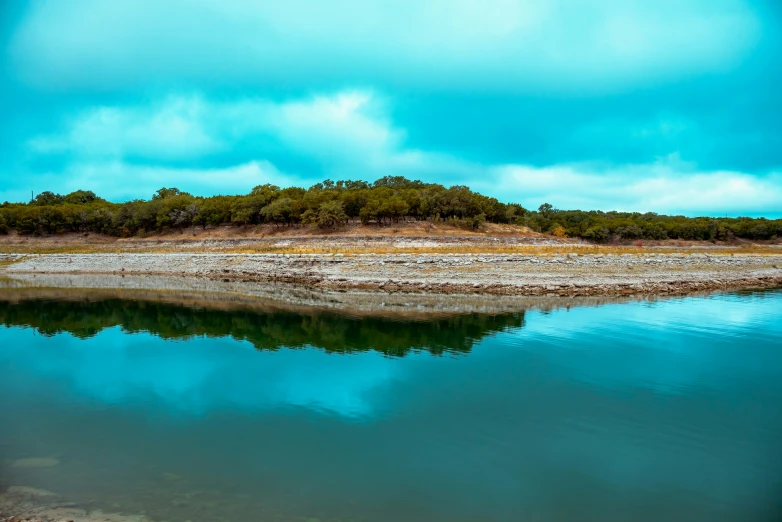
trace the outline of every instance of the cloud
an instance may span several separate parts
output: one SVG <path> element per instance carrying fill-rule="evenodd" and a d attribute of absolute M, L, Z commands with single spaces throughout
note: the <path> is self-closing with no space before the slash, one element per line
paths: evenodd
<path fill-rule="evenodd" d="M 603 166 L 584 164 L 538 167 L 511 165 L 497 167 L 491 175 L 492 183 L 505 188 L 505 196 L 530 205 L 548 202 L 559 208 L 576 209 L 614 210 L 694 215 L 756 215 L 779 216 L 778 201 L 782 201 L 782 173 L 778 172 L 761 177 L 733 171 L 698 171 L 680 162 L 664 159 L 652 164 L 640 165 Z M 490 191 L 489 183 L 477 183 L 475 189 Z"/>
<path fill-rule="evenodd" d="M 62 171 L 41 173 L 27 177 L 5 191 L 0 191 L 0 199 L 12 201 L 28 201 L 31 186 L 39 191 L 48 190 L 65 193 L 81 189 L 94 191 L 102 197 L 114 201 L 126 201 L 140 198 L 149 199 L 156 190 L 162 187 L 175 187 L 199 195 L 232 194 L 246 194 L 255 186 L 267 183 L 289 186 L 298 183 L 302 179 L 281 173 L 274 165 L 267 161 L 260 160 L 219 168 L 194 168 L 136 164 L 117 161 L 73 162 Z"/>
<path fill-rule="evenodd" d="M 246 144 L 249 159 L 281 149 L 292 155 L 302 154 L 315 160 L 326 169 L 342 169 L 347 166 L 380 164 L 383 169 L 404 138 L 404 132 L 396 128 L 386 119 L 381 100 L 369 92 L 348 90 L 331 95 L 320 95 L 280 102 L 262 98 L 244 98 L 223 102 L 206 100 L 197 95 L 169 96 L 150 105 L 145 104 L 92 107 L 65 121 L 64 126 L 58 133 L 38 136 L 29 141 L 29 148 L 34 154 L 47 155 L 67 153 L 77 158 L 90 160 L 195 161 L 217 155 L 231 149 L 235 151 Z M 404 157 L 394 160 L 404 162 Z"/>
<path fill-rule="evenodd" d="M 41 153 L 72 153 L 83 156 L 112 158 L 137 157 L 166 160 L 196 158 L 216 152 L 228 146 L 210 136 L 202 116 L 205 108 L 198 98 L 177 97 L 151 108 L 142 108 L 97 107 L 69 122 L 67 133 L 61 136 L 35 138 L 30 143 L 31 149 Z"/>
<path fill-rule="evenodd" d="M 246 193 L 257 184 L 308 185 L 323 178 L 373 180 L 388 174 L 446 184 L 464 184 L 506 202 L 518 202 L 532 209 L 546 201 L 560 208 L 645 211 L 690 214 L 778 214 L 778 201 L 782 200 L 782 175 L 776 171 L 761 177 L 733 170 L 704 170 L 673 153 L 649 163 L 572 162 L 540 166 L 518 163 L 480 162 L 440 151 L 414 148 L 408 144 L 407 131 L 393 123 L 385 100 L 369 91 L 347 91 L 280 101 L 255 97 L 213 102 L 200 95 L 170 96 L 151 104 L 94 107 L 67 120 L 60 132 L 35 138 L 28 144 L 33 155 L 46 156 L 67 152 L 61 173 L 38 174 L 36 185 L 63 192 L 89 188 L 115 201 L 147 196 L 162 186 L 175 186 L 197 194 Z M 667 116 L 635 129 L 641 137 L 659 134 L 678 136 L 689 131 L 690 123 Z M 16 193 L 25 198 L 29 188 L 6 191 L 6 198 Z"/>
<path fill-rule="evenodd" d="M 610 88 L 621 89 L 653 81 L 669 82 L 699 74 L 724 72 L 749 56 L 764 31 L 761 17 L 752 3 L 742 0 L 661 0 L 651 3 L 640 0 L 587 0 L 580 2 L 501 0 L 451 0 L 376 2 L 341 0 L 328 3 L 294 0 L 282 3 L 233 0 L 173 0 L 165 3 L 152 0 L 75 0 L 67 3 L 47 0 L 31 3 L 12 37 L 9 48 L 16 75 L 39 87 L 132 89 L 153 82 L 197 82 L 201 85 L 229 86 L 241 81 L 243 85 L 336 88 L 351 84 L 422 89 L 513 91 L 542 88 L 567 92 Z"/>

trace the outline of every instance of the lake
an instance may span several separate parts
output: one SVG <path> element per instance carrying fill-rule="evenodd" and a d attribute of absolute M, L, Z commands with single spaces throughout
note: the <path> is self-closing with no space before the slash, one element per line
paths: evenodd
<path fill-rule="evenodd" d="M 625 302 L 498 314 L 360 315 L 313 309 L 225 309 L 116 298 L 29 299 L 0 302 L 0 484 L 50 489 L 73 502 L 113 512 L 142 513 L 158 521 L 440 522 L 483 521 L 757 521 L 778 517 L 782 490 L 782 291 L 769 291 Z"/>

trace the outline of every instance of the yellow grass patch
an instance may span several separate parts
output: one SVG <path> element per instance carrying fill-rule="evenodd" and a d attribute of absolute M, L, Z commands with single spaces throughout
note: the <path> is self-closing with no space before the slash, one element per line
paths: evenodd
<path fill-rule="evenodd" d="M 184 253 L 283 254 L 339 254 L 348 255 L 371 254 L 486 254 L 508 254 L 548 256 L 563 255 L 574 253 L 581 255 L 592 254 L 634 255 L 684 253 L 706 253 L 712 255 L 782 255 L 782 248 L 774 246 L 708 247 L 697 246 L 689 247 L 626 247 L 583 245 L 540 246 L 534 245 L 491 245 L 475 244 L 432 246 L 356 245 L 334 244 L 295 246 L 278 246 L 263 244 L 249 246 L 213 245 L 206 247 L 199 245 L 144 244 L 138 243 L 117 244 L 65 245 L 31 244 L 0 245 L 0 253 L 13 254 L 83 254 L 106 253 Z M 0 266 L 12 263 L 12 261 L 0 261 Z"/>

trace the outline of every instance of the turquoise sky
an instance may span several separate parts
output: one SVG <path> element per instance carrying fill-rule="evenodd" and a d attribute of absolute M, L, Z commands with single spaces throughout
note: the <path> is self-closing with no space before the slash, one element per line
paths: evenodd
<path fill-rule="evenodd" d="M 26 201 L 32 192 L 89 189 L 115 202 L 149 196 L 161 186 L 175 186 L 199 195 L 244 193 L 261 183 L 308 185 L 326 178 L 373 180 L 384 175 L 399 175 L 446 184 L 466 184 L 478 191 L 533 208 L 546 201 L 559 208 L 610 209 L 715 215 L 782 216 L 782 3 L 772 0 L 580 0 L 426 0 L 364 1 L 354 0 L 265 2 L 229 0 L 41 0 L 0 2 L 0 111 L 0 201 Z"/>

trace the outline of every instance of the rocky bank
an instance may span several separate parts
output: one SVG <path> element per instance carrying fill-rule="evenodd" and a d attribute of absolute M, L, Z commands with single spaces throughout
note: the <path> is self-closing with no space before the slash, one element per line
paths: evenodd
<path fill-rule="evenodd" d="M 736 254 L 594 254 L 540 255 L 503 254 L 306 254 L 121 253 L 117 254 L 46 254 L 36 255 L 0 254 L 0 273 L 13 274 L 92 274 L 186 276 L 232 281 L 275 281 L 296 283 L 312 287 L 345 290 L 379 290 L 387 292 L 522 295 L 589 295 L 675 294 L 701 290 L 782 287 L 782 255 Z"/>

